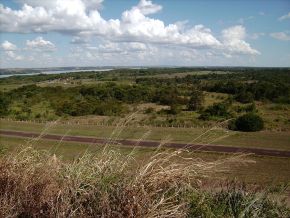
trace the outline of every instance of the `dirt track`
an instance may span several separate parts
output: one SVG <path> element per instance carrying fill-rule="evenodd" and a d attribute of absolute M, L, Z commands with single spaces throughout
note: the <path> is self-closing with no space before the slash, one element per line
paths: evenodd
<path fill-rule="evenodd" d="M 252 148 L 234 147 L 218 145 L 184 144 L 186 143 L 166 143 L 163 147 L 180 148 L 185 148 L 193 150 L 202 151 L 206 151 L 226 153 L 252 153 L 256 155 L 261 155 L 281 157 L 286 157 L 290 158 L 290 151 L 275 150 L 269 149 Z M 90 137 L 74 136 L 66 136 L 51 134 L 45 134 L 40 136 L 44 139 L 54 140 L 58 140 L 74 142 L 89 143 L 100 144 L 104 144 L 109 142 L 109 140 Z M 150 147 L 154 148 L 159 146 L 160 142 L 154 141 L 140 141 L 134 140 L 121 139 L 117 140 L 113 140 L 115 141 L 110 143 L 129 146 L 135 146 Z M 34 138 L 41 135 L 37 133 L 17 131 L 4 130 L 0 130 L 0 135 Z"/>

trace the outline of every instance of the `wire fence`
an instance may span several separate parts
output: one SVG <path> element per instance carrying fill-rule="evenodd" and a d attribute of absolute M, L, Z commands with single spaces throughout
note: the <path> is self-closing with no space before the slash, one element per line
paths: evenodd
<path fill-rule="evenodd" d="M 116 124 L 104 121 L 99 122 L 93 121 L 95 122 L 73 121 L 69 121 L 63 120 L 59 121 L 55 121 L 35 120 L 20 120 L 9 118 L 0 118 L 1 121 L 6 121 L 22 123 L 47 124 L 57 122 L 58 124 L 65 125 L 79 125 L 92 126 L 96 126 L 105 127 L 103 126 L 110 127 L 116 127 Z M 173 124 L 157 123 L 153 123 L 149 125 L 148 124 L 138 123 L 128 123 L 126 124 L 122 124 L 122 126 L 135 127 L 150 127 L 169 128 L 210 128 L 214 126 L 212 125 L 200 125 L 180 124 Z"/>
<path fill-rule="evenodd" d="M 116 127 L 116 124 L 111 122 L 106 121 L 102 121 L 98 122 L 89 120 L 86 122 L 82 121 L 70 120 L 69 121 L 65 120 L 52 121 L 40 120 L 20 120 L 9 118 L 0 118 L 0 121 L 6 121 L 22 123 L 47 124 L 56 122 L 61 125 L 65 125 L 84 126 L 89 126 L 110 127 Z M 132 127 L 139 128 L 181 128 L 188 129 L 201 128 L 206 129 L 216 127 L 218 126 L 222 128 L 227 128 L 227 122 L 222 125 L 217 125 L 217 123 L 213 124 L 203 125 L 181 124 L 177 124 L 155 123 L 150 124 L 136 123 L 128 123 L 126 124 L 122 124 L 122 126 Z M 264 128 L 264 131 L 286 132 L 290 130 L 280 127 L 277 128 Z"/>

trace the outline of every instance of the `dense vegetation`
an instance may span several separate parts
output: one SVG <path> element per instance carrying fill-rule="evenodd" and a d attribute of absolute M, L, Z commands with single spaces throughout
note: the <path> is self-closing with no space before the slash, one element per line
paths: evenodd
<path fill-rule="evenodd" d="M 0 92 L 0 100 L 1 104 L 0 113 L 1 117 L 10 117 L 18 119 L 55 119 L 59 117 L 91 115 L 120 116 L 131 112 L 136 105 L 144 103 L 153 103 L 168 106 L 168 109 L 159 110 L 154 116 L 166 116 L 167 122 L 172 122 L 173 116 L 178 117 L 181 113 L 190 116 L 191 112 L 197 114 L 200 122 L 218 121 L 237 117 L 249 112 L 257 113 L 256 101 L 279 103 L 286 105 L 290 103 L 290 72 L 288 68 L 269 69 L 265 68 L 191 68 L 157 68 L 155 69 L 122 69 L 105 72 L 87 72 L 52 75 L 20 76 L 1 79 L 0 85 L 14 84 L 17 88 Z M 209 105 L 205 105 L 205 93 L 225 93 L 229 97 L 224 97 L 219 101 Z M 58 84 L 70 82 L 69 87 L 49 85 L 54 83 Z M 145 112 L 150 115 L 155 113 L 154 108 Z M 24 86 L 16 86 L 21 83 L 31 84 Z M 82 81 L 90 81 L 83 85 Z"/>
<path fill-rule="evenodd" d="M 259 131 L 263 129 L 264 127 L 264 123 L 262 119 L 259 115 L 252 113 L 248 113 L 239 117 L 235 120 L 234 120 L 232 124 L 230 124 L 230 129 L 235 130 L 250 132 Z"/>

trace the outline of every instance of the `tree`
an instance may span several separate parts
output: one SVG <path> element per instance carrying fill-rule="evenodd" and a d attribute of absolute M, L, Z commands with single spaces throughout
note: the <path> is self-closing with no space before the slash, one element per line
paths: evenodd
<path fill-rule="evenodd" d="M 169 114 L 176 115 L 180 112 L 180 109 L 178 105 L 176 104 L 172 104 L 170 107 L 170 109 L 168 111 Z"/>
<path fill-rule="evenodd" d="M 264 124 L 263 120 L 259 115 L 252 113 L 247 113 L 237 118 L 234 125 L 236 130 L 248 132 L 253 132 L 262 130 L 264 128 Z"/>
<path fill-rule="evenodd" d="M 198 90 L 194 90 L 191 94 L 190 100 L 189 101 L 187 105 L 187 109 L 190 111 L 194 111 L 199 110 L 202 108 L 204 101 L 204 95 L 202 91 Z"/>
<path fill-rule="evenodd" d="M 245 91 L 244 89 L 236 95 L 235 99 L 240 102 L 243 103 L 249 103 L 253 102 L 254 98 L 253 94 L 251 92 Z"/>
<path fill-rule="evenodd" d="M 204 110 L 201 114 L 199 118 L 203 120 L 208 120 L 214 117 L 220 117 L 225 118 L 230 116 L 230 114 L 228 110 L 228 104 L 224 103 L 215 103 Z"/>
<path fill-rule="evenodd" d="M 10 105 L 9 99 L 4 95 L 5 94 L 1 92 L 0 95 L 0 116 L 3 116 L 8 114 L 9 110 L 9 103 Z"/>

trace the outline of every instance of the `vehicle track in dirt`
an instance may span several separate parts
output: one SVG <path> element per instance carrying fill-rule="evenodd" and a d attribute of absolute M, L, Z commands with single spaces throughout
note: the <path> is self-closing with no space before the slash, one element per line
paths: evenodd
<path fill-rule="evenodd" d="M 107 143 L 116 145 L 133 146 L 156 148 L 160 145 L 160 142 L 156 141 L 137 140 L 125 139 L 119 139 L 111 141 L 112 140 L 91 137 L 81 136 L 58 135 L 56 134 L 41 134 L 37 133 L 20 131 L 6 130 L 0 130 L 0 135 L 14 137 L 39 138 L 51 140 L 74 142 L 96 144 L 105 144 Z M 266 156 L 283 157 L 290 158 L 290 151 L 277 150 L 269 149 L 256 148 L 242 147 L 236 147 L 220 145 L 208 144 L 209 145 L 201 144 L 192 144 L 169 142 L 171 143 L 166 143 L 162 146 L 164 147 L 180 149 L 184 148 L 191 150 L 211 152 L 228 153 L 250 153 L 256 155 Z"/>

